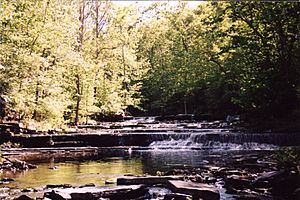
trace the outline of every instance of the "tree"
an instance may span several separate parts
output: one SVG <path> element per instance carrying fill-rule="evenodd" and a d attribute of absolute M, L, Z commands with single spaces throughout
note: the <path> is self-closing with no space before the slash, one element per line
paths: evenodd
<path fill-rule="evenodd" d="M 299 18 L 300 4 L 295 2 L 257 3 L 235 3 L 231 2 L 228 6 L 226 11 L 228 15 L 237 26 L 231 27 L 231 31 L 240 34 L 232 36 L 231 48 L 236 50 L 232 59 L 236 61 L 240 59 L 238 63 L 242 70 L 239 81 L 240 87 L 240 95 L 235 101 L 247 111 L 261 115 L 268 115 L 271 117 L 281 117 L 291 114 L 299 105 L 299 91 L 297 91 L 299 84 L 299 69 L 298 64 L 299 58 L 298 54 L 299 50 L 299 41 L 297 41 L 299 34 Z"/>
<path fill-rule="evenodd" d="M 38 121 L 53 120 L 53 123 L 62 123 L 62 113 L 60 109 L 64 110 L 68 100 L 67 96 L 62 89 L 61 84 L 63 69 L 60 64 L 65 57 L 70 45 L 72 42 L 71 38 L 75 27 L 71 28 L 70 25 L 74 21 L 70 5 L 63 4 L 59 1 L 20 1 L 15 2 L 5 1 L 1 4 L 1 11 L 3 11 L 1 17 L 1 50 L 4 50 L 0 61 L 3 68 L 3 76 L 1 81 L 5 82 L 6 86 L 2 94 L 6 95 L 10 101 L 10 108 L 14 110 L 18 113 L 18 119 L 30 121 L 31 119 Z"/>
<path fill-rule="evenodd" d="M 299 103 L 299 68 L 297 64 L 299 60 L 299 16 L 299 3 L 291 2 L 282 3 L 246 2 L 208 2 L 202 4 L 192 11 L 181 5 L 160 14 L 158 19 L 154 19 L 143 28 L 143 39 L 147 38 L 148 42 L 144 40 L 140 41 L 140 55 L 149 61 L 151 68 L 146 79 L 144 80 L 143 93 L 148 100 L 145 102 L 146 106 L 158 113 L 158 107 L 168 107 L 169 111 L 174 113 L 183 112 L 177 102 L 187 102 L 187 108 L 192 107 L 191 111 L 201 113 L 207 112 L 220 117 L 235 113 L 245 113 L 258 116 L 278 117 L 288 115 L 297 110 Z"/>

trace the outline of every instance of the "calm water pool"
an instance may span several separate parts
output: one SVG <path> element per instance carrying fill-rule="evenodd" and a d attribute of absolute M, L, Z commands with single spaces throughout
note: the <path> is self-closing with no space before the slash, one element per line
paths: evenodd
<path fill-rule="evenodd" d="M 99 185 L 104 185 L 105 180 L 116 177 L 120 176 L 123 174 L 142 174 L 144 173 L 142 165 L 141 160 L 137 159 L 133 159 L 125 160 L 121 158 L 113 158 L 107 161 L 92 161 L 76 162 L 42 163 L 38 164 L 38 168 L 32 170 L 26 171 L 19 173 L 5 173 L 0 174 L 1 178 L 5 177 L 9 177 L 14 179 L 15 181 L 10 184 L 9 187 L 25 188 L 29 188 L 40 187 L 49 184 L 64 184 L 66 183 L 74 185 L 83 185 L 89 183 L 93 183 Z M 54 167 L 58 169 L 50 169 Z"/>
<path fill-rule="evenodd" d="M 213 164 L 211 165 L 222 163 L 236 155 L 251 154 L 260 154 L 265 152 L 263 151 L 215 151 L 185 150 L 172 149 L 174 150 L 140 150 L 131 152 L 127 150 L 118 150 L 111 154 L 107 157 L 103 157 L 103 154 L 94 156 L 94 160 L 89 156 L 87 160 L 83 159 L 77 160 L 51 158 L 40 163 L 36 163 L 39 168 L 22 172 L 4 172 L 0 173 L 0 178 L 8 177 L 14 179 L 15 181 L 6 185 L 2 185 L 3 187 L 18 188 L 30 188 L 41 187 L 50 184 L 63 184 L 82 185 L 90 183 L 93 183 L 97 185 L 105 185 L 105 180 L 112 179 L 125 174 L 131 174 L 138 175 L 145 174 L 156 175 L 157 171 L 166 171 L 175 168 L 183 168 L 198 167 L 202 165 Z"/>

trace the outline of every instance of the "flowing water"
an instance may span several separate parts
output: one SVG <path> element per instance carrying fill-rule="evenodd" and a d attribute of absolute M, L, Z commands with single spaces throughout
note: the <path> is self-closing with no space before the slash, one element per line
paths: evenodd
<path fill-rule="evenodd" d="M 0 195 L 3 188 L 35 188 L 44 186 L 48 184 L 61 184 L 84 185 L 89 183 L 93 183 L 97 185 L 105 185 L 106 180 L 112 181 L 116 178 L 125 174 L 132 174 L 136 175 L 147 174 L 153 175 L 176 168 L 188 168 L 199 167 L 205 165 L 216 165 L 224 163 L 238 155 L 259 154 L 267 154 L 279 148 L 278 144 L 285 144 L 296 140 L 293 136 L 284 138 L 278 134 L 272 135 L 234 133 L 227 130 L 203 130 L 197 129 L 178 133 L 179 129 L 166 131 L 162 134 L 158 132 L 151 132 L 151 144 L 148 146 L 136 146 L 109 148 L 96 148 L 91 155 L 87 155 L 79 158 L 71 153 L 57 156 L 54 152 L 46 155 L 42 155 L 43 159 L 39 159 L 31 162 L 38 165 L 37 169 L 21 172 L 0 172 L 0 178 L 14 178 L 14 182 L 1 186 Z M 232 197 L 226 194 L 222 186 L 218 185 L 221 195 L 221 199 L 229 199 Z M 176 126 L 169 125 L 169 129 Z"/>

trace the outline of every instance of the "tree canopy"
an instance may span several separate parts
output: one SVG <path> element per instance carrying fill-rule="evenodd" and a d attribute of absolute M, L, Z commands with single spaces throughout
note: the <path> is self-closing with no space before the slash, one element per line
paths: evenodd
<path fill-rule="evenodd" d="M 184 3 L 180 3 L 176 6 L 171 6 L 166 3 L 155 3 L 147 7 L 140 7 L 135 5 L 123 6 L 112 1 L 64 0 L 1 0 L 0 7 L 0 95 L 6 102 L 6 117 L 28 123 L 32 122 L 43 125 L 58 126 L 69 123 L 89 123 L 93 115 L 122 114 L 129 111 L 141 110 L 146 114 L 176 114 L 181 113 L 208 114 L 218 117 L 223 117 L 229 114 L 246 114 L 250 116 L 267 116 L 273 118 L 299 114 L 300 72 L 299 64 L 300 2 L 202 2 L 198 7 L 190 8 Z"/>

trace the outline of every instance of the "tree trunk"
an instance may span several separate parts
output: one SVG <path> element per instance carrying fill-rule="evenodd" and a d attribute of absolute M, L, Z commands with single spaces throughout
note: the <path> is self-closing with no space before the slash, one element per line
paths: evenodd
<path fill-rule="evenodd" d="M 184 113 L 186 116 L 187 112 L 187 106 L 186 97 L 184 97 Z"/>
<path fill-rule="evenodd" d="M 85 23 L 85 0 L 82 0 L 82 6 L 81 6 L 79 11 L 80 15 L 79 16 L 79 20 L 81 23 L 80 30 L 79 28 L 80 33 L 79 31 L 78 46 L 78 51 L 81 51 L 83 46 L 84 29 Z"/>
<path fill-rule="evenodd" d="M 99 31 L 99 22 L 100 24 L 99 19 L 99 4 L 98 0 L 96 0 L 96 28 L 95 32 L 96 38 L 96 64 L 98 63 L 99 51 L 99 45 L 98 43 L 100 29 Z"/>
<path fill-rule="evenodd" d="M 80 78 L 78 74 L 76 76 L 76 82 L 77 96 L 76 103 L 75 118 L 75 125 L 78 125 L 79 115 L 80 103 L 81 99 L 80 88 Z"/>
<path fill-rule="evenodd" d="M 79 14 L 79 19 L 81 23 L 80 30 L 79 29 L 78 48 L 78 52 L 80 52 L 81 51 L 83 47 L 83 43 L 85 20 L 85 0 L 82 0 L 82 4 L 79 10 L 80 16 Z M 81 84 L 79 70 L 75 76 L 76 78 L 76 100 L 75 117 L 75 122 L 74 120 L 75 125 L 78 125 L 79 118 L 79 114 L 81 97 Z"/>
<path fill-rule="evenodd" d="M 37 110 L 39 98 L 40 90 L 39 86 L 40 88 L 40 85 L 39 76 L 36 83 L 35 99 L 35 108 L 33 114 L 33 119 L 35 119 L 36 121 L 37 115 Z"/>
<path fill-rule="evenodd" d="M 123 71 L 123 79 L 124 95 L 124 104 L 125 110 L 126 112 L 127 97 L 127 90 L 126 75 L 126 67 L 125 58 L 124 43 L 122 46 L 122 55 Z"/>

